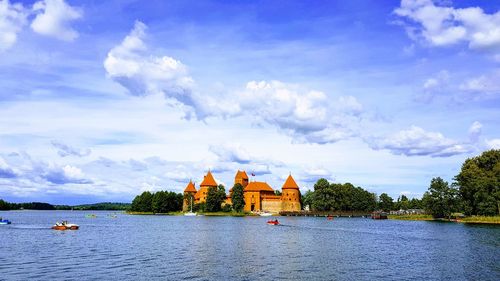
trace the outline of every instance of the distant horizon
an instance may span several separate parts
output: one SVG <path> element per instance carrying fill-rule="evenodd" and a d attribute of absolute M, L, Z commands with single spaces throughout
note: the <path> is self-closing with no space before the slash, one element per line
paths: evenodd
<path fill-rule="evenodd" d="M 312 189 L 316 180 L 322 178 L 339 183 L 349 182 L 377 194 L 386 193 L 395 199 L 402 194 L 410 198 L 421 198 L 433 177 L 440 177 L 451 183 L 465 160 L 487 150 L 500 148 L 500 1 L 368 1 L 225 1 L 215 0 L 99 2 L 76 0 L 0 1 L 0 58 L 0 198 L 12 202 L 41 202 L 76 205 L 89 202 L 130 201 L 143 191 L 167 190 L 181 193 L 190 179 L 199 183 L 208 169 L 227 190 L 232 186 L 235 170 L 245 170 L 274 187 L 280 186 L 291 171 L 303 194 Z"/>

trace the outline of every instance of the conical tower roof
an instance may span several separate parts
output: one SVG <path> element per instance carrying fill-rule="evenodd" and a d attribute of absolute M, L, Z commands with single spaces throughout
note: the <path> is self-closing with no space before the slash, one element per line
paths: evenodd
<path fill-rule="evenodd" d="M 211 187 L 212 186 L 217 186 L 217 184 L 210 171 L 210 169 L 205 177 L 204 175 L 204 178 L 201 184 L 200 183 L 200 187 L 207 186 Z"/>
<path fill-rule="evenodd" d="M 242 171 L 238 170 L 235 177 L 236 178 L 248 179 L 248 176 L 244 170 Z"/>
<path fill-rule="evenodd" d="M 299 188 L 297 184 L 291 175 L 291 173 L 286 180 L 282 188 L 283 189 L 299 189 Z"/>
<path fill-rule="evenodd" d="M 192 181 L 190 179 L 190 181 L 184 191 L 184 193 L 191 192 L 196 193 L 197 191 Z"/>

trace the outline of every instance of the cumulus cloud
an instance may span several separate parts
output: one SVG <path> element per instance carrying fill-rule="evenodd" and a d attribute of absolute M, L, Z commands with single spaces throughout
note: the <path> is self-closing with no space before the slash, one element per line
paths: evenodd
<path fill-rule="evenodd" d="M 189 74 L 186 66 L 176 59 L 166 56 L 159 57 L 146 53 L 147 47 L 144 41 L 146 34 L 146 25 L 141 22 L 137 21 L 133 29 L 120 44 L 110 50 L 104 62 L 104 66 L 109 77 L 127 89 L 130 94 L 140 96 L 155 94 L 162 94 L 174 105 L 182 109 L 188 119 L 193 116 L 202 121 L 211 116 L 226 118 L 244 115 L 254 118 L 256 123 L 273 125 L 282 132 L 291 136 L 298 142 L 323 143 L 329 143 L 352 137 L 355 133 L 350 129 L 352 124 L 357 122 L 363 110 L 362 105 L 353 96 L 343 96 L 336 99 L 330 99 L 324 92 L 305 89 L 298 86 L 277 81 L 251 81 L 247 83 L 244 89 L 226 94 L 200 93 L 196 91 L 195 83 Z"/>
<path fill-rule="evenodd" d="M 500 84 L 497 82 L 500 81 L 500 71 L 493 71 L 489 73 L 480 75 L 476 77 L 463 78 L 446 70 L 443 70 L 428 78 L 423 82 L 420 90 L 415 97 L 415 101 L 427 103 L 442 99 L 448 102 L 449 101 L 461 103 L 469 101 L 477 101 L 500 98 Z"/>
<path fill-rule="evenodd" d="M 125 38 L 121 43 L 110 50 L 104 62 L 104 66 L 109 77 L 120 84 L 127 89 L 130 94 L 137 96 L 143 96 L 153 94 L 164 94 L 166 98 L 184 107 L 187 119 L 193 115 L 199 118 L 203 118 L 208 114 L 198 102 L 199 100 L 193 91 L 194 83 L 193 79 L 189 76 L 187 67 L 179 61 L 171 57 L 165 56 L 159 57 L 145 54 L 146 44 L 144 43 L 145 33 L 147 26 L 140 21 L 136 21 L 133 30 Z"/>
<path fill-rule="evenodd" d="M 63 0 L 44 0 L 36 2 L 33 6 L 33 12 L 37 14 L 31 24 L 33 31 L 40 34 L 66 41 L 72 41 L 79 36 L 78 32 L 70 26 L 71 22 L 80 18 L 84 15 L 81 9 L 69 5 Z"/>
<path fill-rule="evenodd" d="M 144 171 L 148 169 L 148 168 L 147 164 L 141 161 L 140 161 L 133 159 L 129 159 L 127 162 L 127 163 L 130 167 L 132 169 L 136 171 Z"/>
<path fill-rule="evenodd" d="M 443 70 L 435 75 L 425 80 L 422 86 L 422 91 L 416 96 L 415 100 L 422 102 L 429 102 L 433 101 L 436 96 L 441 95 L 445 95 L 448 93 L 450 76 L 449 71 Z"/>
<path fill-rule="evenodd" d="M 0 157 L 0 178 L 13 178 L 17 177 L 17 173 L 8 165 L 2 157 Z"/>
<path fill-rule="evenodd" d="M 479 76 L 470 78 L 466 80 L 459 85 L 459 90 L 468 93 L 471 98 L 475 99 L 487 97 L 500 97 L 500 72 L 498 70 L 488 74 L 484 74 Z"/>
<path fill-rule="evenodd" d="M 218 157 L 219 161 L 232 162 L 240 163 L 241 164 L 245 164 L 250 163 L 251 159 L 247 151 L 238 144 L 228 144 L 226 145 L 213 145 L 209 146 L 209 150 L 215 154 Z"/>
<path fill-rule="evenodd" d="M 428 0 L 402 0 L 399 7 L 393 11 L 398 16 L 405 20 L 404 24 L 409 35 L 413 39 L 422 39 L 434 46 L 445 46 L 455 44 L 461 42 L 467 42 L 470 49 L 493 49 L 498 50 L 500 47 L 500 12 L 489 14 L 484 12 L 481 8 L 477 7 L 462 8 L 456 9 L 450 6 L 435 5 L 436 1 Z"/>
<path fill-rule="evenodd" d="M 471 125 L 468 132 L 469 136 L 469 141 L 472 143 L 476 143 L 478 142 L 482 132 L 482 125 L 480 122 L 476 121 Z"/>
<path fill-rule="evenodd" d="M 318 179 L 323 178 L 325 178 L 331 181 L 333 181 L 333 173 L 328 170 L 324 168 L 320 168 L 316 167 L 317 168 L 307 168 L 299 175 L 297 179 L 304 182 L 311 183 L 315 183 Z"/>
<path fill-rule="evenodd" d="M 191 170 L 187 167 L 184 165 L 176 165 L 173 169 L 168 171 L 165 175 L 168 178 L 176 182 L 182 183 L 186 183 L 186 185 L 189 180 L 192 180 L 192 175 L 191 177 L 192 170 Z"/>
<path fill-rule="evenodd" d="M 71 156 L 83 157 L 87 156 L 91 154 L 91 150 L 87 148 L 88 149 L 78 149 L 76 148 L 54 140 L 50 143 L 57 149 L 58 154 L 62 157 Z"/>
<path fill-rule="evenodd" d="M 78 168 L 70 165 L 66 165 L 62 167 L 51 167 L 41 176 L 45 179 L 51 183 L 56 184 L 66 184 L 70 183 L 77 184 L 88 184 L 92 183 L 92 180 L 86 178 L 82 171 Z"/>
<path fill-rule="evenodd" d="M 12 4 L 7 0 L 1 0 L 0 3 L 0 52 L 8 49 L 14 45 L 17 39 L 18 34 L 26 23 L 27 14 L 22 4 L 18 3 Z"/>
<path fill-rule="evenodd" d="M 486 143 L 489 149 L 500 149 L 500 139 L 493 139 L 489 140 L 486 140 Z"/>
<path fill-rule="evenodd" d="M 472 152 L 476 149 L 470 143 L 457 141 L 444 137 L 441 133 L 435 132 L 429 132 L 417 126 L 412 126 L 407 130 L 403 130 L 385 138 L 381 138 L 368 141 L 369 146 L 376 150 L 380 150 L 385 149 L 396 155 L 417 156 L 446 157 Z M 472 134 L 477 134 L 477 125 L 476 123 L 471 126 Z"/>
<path fill-rule="evenodd" d="M 244 113 L 252 115 L 259 120 L 274 126 L 300 142 L 321 143 L 330 143 L 348 138 L 354 134 L 349 128 L 348 123 L 358 119 L 358 115 L 364 110 L 361 105 L 353 96 L 344 96 L 332 101 L 322 91 L 304 90 L 297 86 L 277 81 L 252 81 L 247 84 L 245 91 L 238 95 L 239 106 Z"/>

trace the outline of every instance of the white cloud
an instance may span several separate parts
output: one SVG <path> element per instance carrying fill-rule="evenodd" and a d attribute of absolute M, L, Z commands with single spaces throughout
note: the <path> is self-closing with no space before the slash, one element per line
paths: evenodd
<path fill-rule="evenodd" d="M 71 156 L 84 157 L 90 155 L 91 151 L 90 149 L 79 149 L 55 140 L 50 143 L 58 150 L 58 154 L 62 157 Z"/>
<path fill-rule="evenodd" d="M 10 168 L 10 165 L 6 163 L 6 162 L 0 155 L 0 178 L 13 178 L 17 177 L 17 174 L 11 166 Z"/>
<path fill-rule="evenodd" d="M 489 48 L 496 49 L 500 47 L 500 11 L 493 14 L 488 14 L 478 7 L 461 8 L 457 9 L 447 6 L 438 6 L 431 0 L 402 0 L 400 6 L 393 12 L 399 16 L 408 19 L 406 26 L 408 32 L 411 38 L 422 38 L 426 41 L 435 46 L 443 46 L 455 44 L 461 42 L 467 42 L 470 49 L 482 49 Z"/>
<path fill-rule="evenodd" d="M 296 176 L 296 180 L 302 181 L 308 183 L 315 183 L 318 179 L 323 178 L 324 178 L 330 181 L 334 181 L 334 178 L 333 173 L 326 169 L 322 167 L 310 167 L 304 169 L 303 172 Z"/>
<path fill-rule="evenodd" d="M 485 96 L 488 97 L 496 97 L 494 96 L 500 97 L 500 71 L 497 70 L 491 73 L 478 76 L 479 77 L 473 77 L 466 80 L 459 85 L 459 90 L 469 93 L 471 96 L 471 98 L 477 99 Z"/>
<path fill-rule="evenodd" d="M 475 101 L 479 101 L 489 99 L 494 99 L 500 97 L 500 71 L 496 70 L 489 73 L 480 75 L 476 77 L 468 77 L 464 78 L 456 74 L 452 74 L 445 70 L 443 70 L 425 80 L 422 85 L 421 89 L 415 97 L 415 100 L 421 102 L 431 102 L 436 100 L 439 98 L 448 101 L 458 102 Z"/>
<path fill-rule="evenodd" d="M 33 6 L 33 11 L 37 14 L 30 27 L 37 33 L 47 36 L 54 37 L 61 40 L 68 41 L 72 41 L 79 36 L 78 32 L 70 26 L 71 22 L 80 18 L 84 15 L 81 9 L 69 5 L 63 0 L 44 0 L 36 2 Z"/>
<path fill-rule="evenodd" d="M 382 139 L 376 139 L 368 141 L 369 144 L 373 149 L 378 150 L 385 149 L 396 155 L 417 156 L 446 157 L 470 152 L 474 151 L 474 147 L 472 147 L 470 143 L 459 142 L 445 137 L 440 133 L 436 132 L 429 132 L 417 126 L 412 126 L 407 130 L 403 130 L 399 132 Z M 473 124 L 471 130 L 477 130 L 477 124 Z"/>
<path fill-rule="evenodd" d="M 476 143 L 478 142 L 482 132 L 482 125 L 480 122 L 476 121 L 471 125 L 468 132 L 469 134 L 469 139 L 471 143 Z"/>
<path fill-rule="evenodd" d="M 331 143 L 353 136 L 352 125 L 358 123 L 360 115 L 363 111 L 362 105 L 353 96 L 342 96 L 335 100 L 329 99 L 325 93 L 318 91 L 304 89 L 297 85 L 289 84 L 278 81 L 251 81 L 247 83 L 245 89 L 220 96 L 206 93 L 201 94 L 195 90 L 194 80 L 190 77 L 186 66 L 176 59 L 167 56 L 159 57 L 146 54 L 147 47 L 144 42 L 146 25 L 141 22 L 137 21 L 132 31 L 121 43 L 110 50 L 104 62 L 104 66 L 108 76 L 126 88 L 130 94 L 138 96 L 163 94 L 171 104 L 183 111 L 189 120 L 194 115 L 198 120 L 203 120 L 210 116 L 226 118 L 244 115 L 250 117 L 260 124 L 268 124 L 277 128 L 282 132 L 292 137 L 295 142 L 322 143 Z"/>
<path fill-rule="evenodd" d="M 22 4 L 18 3 L 12 4 L 7 0 L 0 0 L 0 52 L 8 49 L 13 46 L 17 39 L 18 34 L 26 23 L 27 14 Z"/>
<path fill-rule="evenodd" d="M 228 144 L 224 145 L 210 145 L 208 149 L 216 155 L 217 155 L 219 161 L 228 162 L 234 162 L 242 164 L 250 163 L 251 159 L 248 153 L 241 145 L 237 144 Z"/>
<path fill-rule="evenodd" d="M 500 149 L 500 139 L 493 139 L 489 140 L 486 140 L 487 145 L 489 149 Z"/>
<path fill-rule="evenodd" d="M 89 184 L 93 182 L 92 180 L 86 178 L 83 172 L 79 168 L 70 165 L 66 165 L 61 167 L 57 166 L 53 166 L 48 168 L 41 176 L 46 180 L 51 183 L 56 184 Z"/>
<path fill-rule="evenodd" d="M 193 91 L 194 83 L 193 79 L 189 75 L 186 66 L 179 61 L 167 56 L 157 57 L 143 53 L 147 48 L 143 40 L 146 36 L 145 31 L 147 26 L 140 21 L 136 21 L 133 30 L 125 38 L 121 43 L 110 50 L 104 62 L 104 66 L 108 76 L 126 88 L 131 95 L 140 96 L 155 94 L 164 94 L 166 98 L 184 107 L 187 118 L 194 114 L 197 118 L 202 118 L 208 115 L 208 112 L 204 110 L 202 104 L 198 103 L 199 99 L 195 95 Z"/>
<path fill-rule="evenodd" d="M 244 92 L 238 95 L 239 106 L 243 113 L 254 117 L 258 120 L 275 126 L 283 132 L 291 136 L 298 142 L 323 143 L 329 143 L 348 138 L 354 134 L 349 128 L 349 122 L 357 120 L 358 116 L 363 110 L 361 105 L 353 96 L 343 96 L 335 100 L 330 100 L 325 93 L 319 91 L 305 90 L 296 85 L 288 84 L 278 81 L 249 81 Z"/>

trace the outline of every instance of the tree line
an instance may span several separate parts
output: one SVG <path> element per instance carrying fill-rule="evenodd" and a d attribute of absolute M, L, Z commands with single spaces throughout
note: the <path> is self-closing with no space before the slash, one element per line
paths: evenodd
<path fill-rule="evenodd" d="M 152 193 L 148 191 L 146 191 L 141 194 L 136 196 L 133 200 L 131 205 L 130 210 L 136 212 L 142 212 L 165 213 L 174 212 L 182 210 L 183 201 L 184 197 L 182 194 L 173 192 L 165 191 L 160 191 Z"/>
<path fill-rule="evenodd" d="M 421 207 L 421 202 L 417 199 L 410 200 L 404 195 L 400 196 L 396 203 L 388 194 L 383 193 L 379 196 L 360 187 L 356 187 L 350 183 L 331 183 L 327 180 L 322 178 L 315 183 L 313 191 L 309 190 L 301 197 L 303 209 L 308 206 L 312 211 L 334 211 L 351 212 L 355 211 L 360 212 L 371 212 L 375 210 L 381 210 L 388 211 L 396 209 L 416 209 Z"/>
<path fill-rule="evenodd" d="M 432 179 L 428 190 L 424 195 L 422 200 L 426 210 L 436 218 L 450 217 L 453 212 L 462 212 L 466 215 L 476 215 L 489 216 L 500 215 L 500 150 L 490 150 L 484 152 L 480 155 L 466 160 L 462 165 L 460 173 L 454 177 L 454 182 L 450 184 L 439 177 Z"/>
<path fill-rule="evenodd" d="M 70 205 L 55 205 L 47 203 L 41 202 L 15 203 L 10 203 L 4 200 L 0 199 L 0 210 L 18 210 L 22 209 L 33 210 L 117 210 L 125 210 L 129 209 L 130 205 L 129 203 L 118 203 L 106 202 L 93 204 L 77 205 L 72 206 Z"/>

